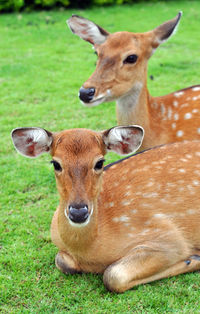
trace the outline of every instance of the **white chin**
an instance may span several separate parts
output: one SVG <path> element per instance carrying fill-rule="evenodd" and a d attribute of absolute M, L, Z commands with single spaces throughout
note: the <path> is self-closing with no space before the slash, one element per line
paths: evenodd
<path fill-rule="evenodd" d="M 81 103 L 85 106 L 90 107 L 97 106 L 105 101 L 105 98 L 101 98 L 96 100 L 95 100 L 89 103 L 85 103 L 81 101 Z"/>
<path fill-rule="evenodd" d="M 84 223 L 76 223 L 72 221 L 69 219 L 68 220 L 71 226 L 78 228 L 84 227 L 88 224 L 90 220 L 90 215 Z"/>

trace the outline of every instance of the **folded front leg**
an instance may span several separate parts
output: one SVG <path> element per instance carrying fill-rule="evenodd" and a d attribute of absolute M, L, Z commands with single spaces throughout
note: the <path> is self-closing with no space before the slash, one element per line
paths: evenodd
<path fill-rule="evenodd" d="M 81 273 L 81 271 L 77 263 L 73 260 L 71 256 L 64 252 L 58 252 L 57 256 L 56 254 L 55 263 L 57 268 L 61 271 L 66 274 L 70 274 Z"/>
<path fill-rule="evenodd" d="M 198 259 L 190 258 L 186 260 L 184 258 L 179 261 L 175 261 L 169 252 L 161 252 L 147 247 L 143 247 L 132 251 L 132 253 L 116 262 L 112 264 L 105 270 L 103 278 L 105 286 L 111 291 L 118 292 L 123 292 L 137 285 L 147 283 L 164 278 L 177 275 L 183 273 L 194 271 L 200 269 L 200 260 Z"/>

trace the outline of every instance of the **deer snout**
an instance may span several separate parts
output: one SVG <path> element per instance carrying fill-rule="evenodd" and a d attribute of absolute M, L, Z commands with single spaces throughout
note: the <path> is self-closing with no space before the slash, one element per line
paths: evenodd
<path fill-rule="evenodd" d="M 95 88 L 91 87 L 92 88 L 87 88 L 81 87 L 79 91 L 79 96 L 80 100 L 81 100 L 85 103 L 90 103 L 88 102 L 92 101 L 93 98 L 95 93 Z"/>
<path fill-rule="evenodd" d="M 89 212 L 88 207 L 86 204 L 77 204 L 73 203 L 75 204 L 70 204 L 68 208 L 68 216 L 69 220 L 70 220 L 74 223 L 79 223 L 79 224 L 83 223 L 87 220 L 89 216 Z"/>

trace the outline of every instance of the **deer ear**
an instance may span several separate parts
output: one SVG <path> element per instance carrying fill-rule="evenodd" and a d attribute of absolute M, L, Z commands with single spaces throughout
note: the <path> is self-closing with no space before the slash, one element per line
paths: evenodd
<path fill-rule="evenodd" d="M 109 33 L 105 30 L 91 21 L 77 15 L 72 15 L 72 16 L 68 21 L 67 19 L 67 23 L 73 33 L 74 33 L 84 40 L 89 42 L 94 45 L 97 44 L 102 44 L 106 40 Z"/>
<path fill-rule="evenodd" d="M 119 155 L 123 155 L 135 152 L 139 149 L 142 143 L 144 135 L 144 129 L 139 126 L 136 125 L 132 126 L 122 126 L 114 127 L 110 129 L 103 132 L 103 140 L 105 144 L 108 151 L 113 151 L 119 154 Z"/>
<path fill-rule="evenodd" d="M 17 128 L 12 131 L 11 135 L 13 143 L 17 151 L 21 154 L 27 157 L 36 157 L 45 152 L 49 152 L 53 139 L 52 133 L 49 132 L 41 128 L 33 127 L 29 127 L 31 128 Z"/>
<path fill-rule="evenodd" d="M 157 48 L 158 46 L 164 42 L 175 33 L 179 24 L 181 16 L 182 16 L 182 13 L 181 10 L 175 18 L 164 23 L 159 26 L 152 31 L 154 35 L 154 37 L 153 48 Z"/>

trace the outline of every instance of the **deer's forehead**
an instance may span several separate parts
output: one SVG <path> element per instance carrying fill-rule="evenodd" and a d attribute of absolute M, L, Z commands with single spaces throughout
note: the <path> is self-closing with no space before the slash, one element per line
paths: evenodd
<path fill-rule="evenodd" d="M 80 156 L 88 156 L 88 157 L 97 154 L 105 152 L 104 151 L 104 147 L 103 142 L 101 138 L 97 133 L 76 131 L 78 132 L 69 132 L 57 134 L 55 138 L 54 137 L 54 141 L 52 149 L 52 155 L 64 159 L 69 159 L 73 157 L 80 158 L 82 157 Z"/>
<path fill-rule="evenodd" d="M 124 52 L 122 51 L 135 50 L 140 50 L 142 44 L 141 39 L 143 38 L 143 34 L 137 34 L 126 32 L 120 32 L 109 35 L 108 38 L 104 44 L 102 44 L 99 48 L 101 53 L 110 54 L 114 53 L 115 54 L 120 54 Z"/>

